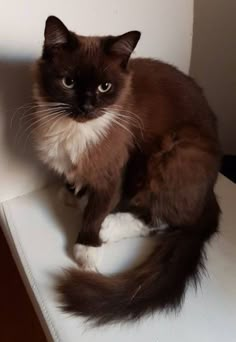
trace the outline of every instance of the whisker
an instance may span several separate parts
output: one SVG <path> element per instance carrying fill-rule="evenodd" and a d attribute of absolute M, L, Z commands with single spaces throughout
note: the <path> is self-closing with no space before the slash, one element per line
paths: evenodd
<path fill-rule="evenodd" d="M 122 119 L 118 116 L 114 116 L 116 117 L 111 117 L 111 122 L 117 125 L 124 130 L 129 133 L 132 137 L 135 143 L 139 148 L 140 150 L 140 146 L 138 142 L 136 137 L 132 131 L 125 125 L 123 124 L 126 123 L 126 124 L 129 122 L 125 121 L 121 121 L 123 122 L 119 121 Z M 103 112 L 106 113 L 106 111 Z"/>
<path fill-rule="evenodd" d="M 30 110 L 31 111 L 32 111 L 37 108 L 45 108 L 45 109 L 49 107 L 57 108 L 60 107 L 66 108 L 70 108 L 70 105 L 63 103 L 59 102 L 49 103 L 51 102 L 45 103 L 38 103 L 35 101 L 33 102 L 31 102 L 24 104 L 18 108 L 16 110 L 12 115 L 10 123 L 10 127 L 12 128 L 13 127 L 13 123 L 17 115 L 20 111 L 23 111 L 23 115 L 20 116 L 26 116 Z"/>
<path fill-rule="evenodd" d="M 48 112 L 51 113 L 52 113 L 52 108 L 48 108 L 38 111 L 33 112 L 35 113 L 28 113 L 27 115 L 23 116 L 22 115 L 22 119 L 24 119 L 26 121 L 25 119 L 27 118 L 28 121 L 34 119 L 36 115 L 40 114 L 41 117 L 44 117 Z M 58 110 L 64 111 L 65 109 L 66 108 L 55 107 L 54 111 L 60 111 Z"/>
<path fill-rule="evenodd" d="M 51 130 L 53 126 L 57 124 L 58 124 L 59 121 L 65 118 L 64 114 L 63 116 L 59 113 L 52 118 L 52 117 L 48 119 L 44 122 L 42 122 L 39 124 L 38 125 L 38 121 L 36 126 L 31 124 L 27 129 L 28 132 L 30 128 L 30 131 L 25 141 L 25 146 L 27 142 L 31 135 L 33 135 L 36 129 L 42 128 L 47 125 L 54 119 L 55 121 L 51 127 L 50 126 Z M 61 133 L 59 132 L 58 131 L 56 135 L 55 133 L 55 136 Z M 25 132 L 26 134 L 26 131 Z"/>
<path fill-rule="evenodd" d="M 119 105 L 115 105 L 111 106 L 113 107 L 120 111 L 120 112 L 124 112 L 129 114 L 132 115 L 137 118 L 138 121 L 140 121 L 140 123 L 143 127 L 144 128 L 143 122 L 139 115 L 138 115 L 135 113 L 131 111 L 126 109 Z"/>
<path fill-rule="evenodd" d="M 118 124 L 130 134 L 134 137 L 133 131 L 132 133 L 128 128 L 128 127 L 125 126 L 117 120 L 118 118 L 119 117 L 116 118 L 112 117 L 110 118 L 111 122 Z"/>
<path fill-rule="evenodd" d="M 24 123 L 27 125 L 31 123 L 39 123 L 46 120 L 46 119 L 51 117 L 55 117 L 56 116 L 54 115 L 59 113 L 59 111 L 54 111 L 56 112 L 52 112 L 41 114 L 40 117 L 36 118 L 33 116 L 28 118 L 24 120 Z M 64 114 L 64 112 L 61 112 L 61 114 Z"/>
<path fill-rule="evenodd" d="M 116 116 L 117 116 L 124 119 L 125 120 L 129 123 L 134 124 L 136 124 L 136 127 L 140 128 L 140 124 L 135 118 L 121 114 L 120 112 L 116 112 L 115 110 Z"/>
<path fill-rule="evenodd" d="M 114 104 L 110 107 L 113 108 L 117 108 L 128 112 L 132 113 L 140 118 L 139 115 L 129 109 L 127 109 L 120 105 Z"/>
<path fill-rule="evenodd" d="M 54 118 L 54 120 L 58 117 L 56 116 L 60 116 L 65 113 L 64 112 L 58 111 L 53 111 L 46 117 L 41 117 L 36 120 L 28 126 L 27 126 L 25 130 L 21 132 L 20 136 L 17 137 L 17 140 L 19 137 L 19 140 L 31 129 L 35 126 L 39 127 L 38 128 L 42 127 L 40 126 L 45 123 L 46 125 L 49 121 L 51 122 Z M 37 124 L 40 123 L 40 125 Z M 46 119 L 46 123 L 45 121 Z"/>
<path fill-rule="evenodd" d="M 126 113 L 129 114 L 135 118 L 133 119 L 137 119 L 138 122 L 139 120 L 141 127 L 142 125 L 143 130 L 144 129 L 144 125 L 142 119 L 135 113 L 131 111 L 127 110 L 122 107 L 117 105 L 113 105 L 112 108 L 113 109 L 115 109 L 116 113 L 118 110 L 118 112 L 122 114 L 122 113 Z M 108 108 L 104 108 L 109 111 L 110 109 Z"/>
<path fill-rule="evenodd" d="M 28 141 L 31 136 L 32 135 L 33 135 L 35 131 L 38 127 L 38 126 L 33 128 L 26 138 L 24 146 L 25 147 Z M 51 127 L 51 128 L 55 125 L 59 123 L 63 118 L 64 120 L 64 116 L 59 115 L 55 117 L 56 121 L 54 123 Z M 65 130 L 58 132 L 55 134 L 50 135 L 46 135 L 47 139 L 48 138 L 52 137 L 57 136 L 63 132 Z M 42 127 L 49 123 L 49 121 L 52 121 L 50 120 L 49 120 L 46 122 L 42 125 L 41 125 Z"/>
<path fill-rule="evenodd" d="M 144 139 L 144 133 L 143 135 L 144 127 L 143 123 L 141 119 L 141 118 L 138 117 L 138 115 L 130 111 L 122 109 L 113 109 L 113 111 L 116 115 L 116 117 L 119 117 L 126 121 L 126 123 L 128 123 L 134 127 L 138 128 L 139 129 L 143 139 Z M 109 111 L 111 109 L 109 108 L 104 108 L 105 111 Z M 127 115 L 124 115 L 123 112 L 127 113 Z M 112 106 L 115 107 L 115 105 Z"/>
<path fill-rule="evenodd" d="M 60 106 L 62 105 L 48 106 L 49 105 L 41 106 L 36 105 L 34 106 L 33 106 L 27 109 L 27 112 L 24 113 L 25 115 L 28 114 L 29 111 L 32 110 L 32 113 L 39 113 L 41 112 L 37 110 L 38 108 L 43 111 L 44 110 L 49 110 L 47 111 L 54 109 L 60 109 L 64 110 L 70 108 L 70 106 Z"/>
<path fill-rule="evenodd" d="M 134 127 L 138 128 L 140 130 L 143 140 L 144 138 L 143 131 L 142 127 L 141 127 L 139 122 L 133 118 L 129 117 L 126 116 L 119 113 L 115 112 L 117 117 L 118 117 L 124 121 L 124 122 L 129 124 L 133 126 Z"/>

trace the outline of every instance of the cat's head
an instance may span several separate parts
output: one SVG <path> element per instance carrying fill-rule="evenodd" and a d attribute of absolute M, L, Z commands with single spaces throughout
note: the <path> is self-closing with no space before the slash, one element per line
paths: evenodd
<path fill-rule="evenodd" d="M 46 21 L 44 46 L 42 56 L 38 63 L 37 70 L 37 91 L 40 98 L 48 102 L 66 104 L 66 114 L 75 120 L 82 121 L 94 118 L 103 114 L 106 109 L 119 102 L 125 95 L 128 91 L 130 83 L 130 75 L 128 65 L 128 61 L 140 38 L 140 32 L 136 31 L 132 31 L 119 36 L 95 37 L 90 37 L 80 36 L 68 30 L 64 24 L 56 17 L 50 16 Z"/>

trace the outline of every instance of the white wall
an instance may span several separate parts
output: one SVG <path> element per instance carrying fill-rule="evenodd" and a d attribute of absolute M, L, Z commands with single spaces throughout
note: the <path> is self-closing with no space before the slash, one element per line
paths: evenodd
<path fill-rule="evenodd" d="M 27 0 L 0 0 L 0 201 L 28 192 L 45 183 L 44 173 L 35 161 L 35 155 L 32 150 L 30 136 L 22 116 L 22 109 L 16 113 L 16 109 L 24 103 L 29 101 L 30 89 L 29 59 L 38 57 L 41 51 L 45 21 L 48 15 L 54 14 L 60 17 L 70 29 L 84 35 L 101 34 L 120 34 L 128 30 L 137 29 L 142 31 L 142 39 L 138 46 L 136 55 L 156 57 L 174 64 L 184 71 L 188 71 L 190 61 L 192 34 L 193 10 L 193 0 L 101 0 L 97 1 L 87 0 Z"/>
<path fill-rule="evenodd" d="M 210 104 L 217 115 L 219 123 L 219 127 L 223 150 L 227 153 L 232 153 L 236 154 L 236 0 L 195 0 L 195 11 L 192 58 L 191 67 L 191 73 L 197 80 L 204 89 Z"/>
<path fill-rule="evenodd" d="M 138 54 L 146 56 L 152 56 L 167 60 L 177 65 L 182 69 L 187 71 L 189 66 L 189 57 L 191 49 L 192 18 L 193 4 L 193 0 L 97 0 L 0 0 L 0 55 L 4 56 L 33 57 L 40 55 L 43 38 L 43 33 L 45 21 L 48 15 L 52 14 L 60 17 L 69 28 L 81 34 L 89 35 L 106 34 L 120 34 L 128 30 L 136 29 L 142 31 L 143 35 L 142 39 L 137 49 Z"/>

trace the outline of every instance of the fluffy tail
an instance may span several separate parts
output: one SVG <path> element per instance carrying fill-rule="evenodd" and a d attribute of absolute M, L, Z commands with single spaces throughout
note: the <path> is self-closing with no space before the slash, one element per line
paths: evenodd
<path fill-rule="evenodd" d="M 203 268 L 205 242 L 217 231 L 219 210 L 216 200 L 213 206 L 215 208 L 208 208 L 196 227 L 187 227 L 160 234 L 156 237 L 157 241 L 155 249 L 151 256 L 141 265 L 135 269 L 131 271 L 109 277 L 96 273 L 84 272 L 77 270 L 69 270 L 66 276 L 59 286 L 59 291 L 63 296 L 64 310 L 74 314 L 83 316 L 97 324 L 104 324 L 109 322 L 120 321 L 134 320 L 145 314 L 154 312 L 156 310 L 171 309 L 175 309 L 180 305 L 185 293 L 186 286 L 191 280 L 196 284 L 199 278 L 199 271 Z"/>

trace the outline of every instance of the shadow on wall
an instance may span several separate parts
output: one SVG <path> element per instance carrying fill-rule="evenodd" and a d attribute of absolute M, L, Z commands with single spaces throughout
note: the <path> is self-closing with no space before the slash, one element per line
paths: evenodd
<path fill-rule="evenodd" d="M 4 61 L 0 61 L 0 97 L 1 113 L 4 129 L 2 133 L 3 137 L 4 148 L 8 150 L 7 153 L 14 154 L 14 158 L 19 158 L 24 160 L 29 158 L 31 159 L 34 154 L 32 150 L 32 142 L 28 133 L 27 132 L 27 126 L 29 126 L 30 117 L 27 120 L 27 115 L 30 111 L 30 107 L 26 107 L 26 105 L 32 103 L 32 94 L 31 68 L 32 62 Z"/>
<path fill-rule="evenodd" d="M 236 10 L 236 0 L 230 0 L 226 1 L 218 0 L 196 0 L 194 7 L 194 18 L 193 39 L 192 56 L 190 72 L 191 74 L 205 90 L 209 102 L 218 118 L 219 124 L 219 129 L 224 151 L 226 153 L 236 154 L 236 136 L 235 132 L 236 128 L 236 38 L 235 40 L 236 24 L 235 16 Z"/>

